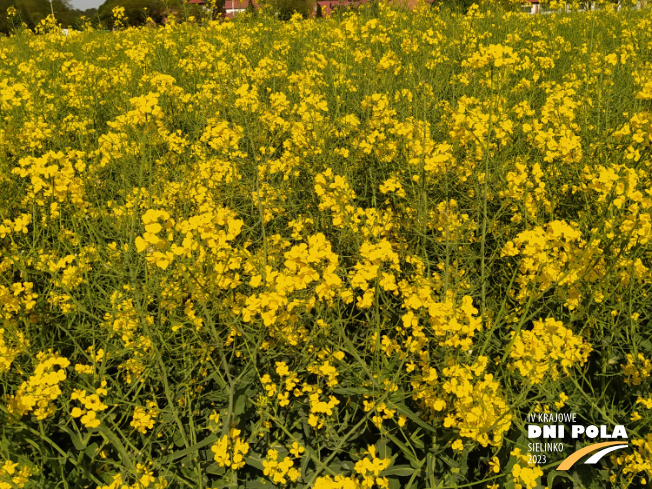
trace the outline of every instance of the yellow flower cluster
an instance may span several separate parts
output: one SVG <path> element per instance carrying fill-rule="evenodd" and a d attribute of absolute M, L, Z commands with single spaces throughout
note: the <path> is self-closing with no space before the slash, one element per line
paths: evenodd
<path fill-rule="evenodd" d="M 75 364 L 74 368 L 77 373 L 87 375 L 93 375 L 96 371 L 96 367 L 99 367 L 103 360 L 107 357 L 106 353 L 103 349 L 99 349 L 95 352 L 92 344 L 86 351 L 89 355 L 93 364 L 89 365 L 85 364 Z"/>
<path fill-rule="evenodd" d="M 79 407 L 74 407 L 70 413 L 73 418 L 80 418 L 81 423 L 88 428 L 95 428 L 99 426 L 101 422 L 97 417 L 98 412 L 108 409 L 108 406 L 101 401 L 100 396 L 107 396 L 106 383 L 104 380 L 101 387 L 95 390 L 95 394 L 88 394 L 86 390 L 75 389 L 70 397 L 71 401 L 76 400 L 83 406 L 83 409 Z"/>
<path fill-rule="evenodd" d="M 43 420 L 54 414 L 56 409 L 54 402 L 62 393 L 59 383 L 67 379 L 66 369 L 70 364 L 69 360 L 50 351 L 49 353 L 39 352 L 36 358 L 38 363 L 29 379 L 21 384 L 15 394 L 9 398 L 8 407 L 10 413 L 20 417 L 32 411 L 37 420 Z"/>
<path fill-rule="evenodd" d="M 529 465 L 529 459 L 528 454 L 521 454 L 520 448 L 517 448 L 510 453 L 517 461 L 512 468 L 511 475 L 513 479 L 515 489 L 533 489 L 539 485 L 540 478 L 544 475 L 543 470 L 538 466 L 533 467 Z"/>
<path fill-rule="evenodd" d="M 81 212 L 87 204 L 82 176 L 86 166 L 82 159 L 86 156 L 83 152 L 76 151 L 65 154 L 61 151 L 57 152 L 48 151 L 39 158 L 31 157 L 22 158 L 19 162 L 19 166 L 13 170 L 14 174 L 18 175 L 22 178 L 29 179 L 29 189 L 23 198 L 43 208 L 47 214 L 43 216 L 43 224 L 52 219 L 57 219 L 60 215 L 60 207 L 65 204 L 71 205 L 72 209 L 76 208 Z"/>
<path fill-rule="evenodd" d="M 577 83 L 566 82 L 564 86 L 546 90 L 549 95 L 545 103 L 541 109 L 540 118 L 535 119 L 530 123 L 523 124 L 523 131 L 534 146 L 544 154 L 544 161 L 548 162 L 559 161 L 570 164 L 580 161 L 583 157 L 579 125 L 575 122 L 576 112 L 579 103 L 575 100 Z"/>
<path fill-rule="evenodd" d="M 244 457 L 249 451 L 249 443 L 243 441 L 240 437 L 241 430 L 232 427 L 229 434 L 221 437 L 220 440 L 211 446 L 211 451 L 215 454 L 214 459 L 221 467 L 229 467 L 235 470 L 242 469 L 245 465 Z"/>
<path fill-rule="evenodd" d="M 308 418 L 308 424 L 314 428 L 319 429 L 323 426 L 325 419 L 318 415 L 322 414 L 326 416 L 333 416 L 335 406 L 339 405 L 340 401 L 333 396 L 329 396 L 328 401 L 321 400 L 319 396 L 323 393 L 321 389 L 318 389 L 309 395 L 310 405 L 310 411 L 311 413 Z"/>
<path fill-rule="evenodd" d="M 165 269 L 169 266 L 173 259 L 175 254 L 169 251 L 163 251 L 168 245 L 168 241 L 157 234 L 163 231 L 168 233 L 174 224 L 174 221 L 166 211 L 158 211 L 150 209 L 142 216 L 142 220 L 145 227 L 145 232 L 143 236 L 138 236 L 135 240 L 135 245 L 138 252 L 148 251 L 148 263 L 156 265 L 160 268 Z M 159 219 L 163 221 L 163 226 L 159 223 Z M 179 251 L 183 251 L 182 247 Z"/>
<path fill-rule="evenodd" d="M 480 445 L 485 446 L 491 445 L 500 446 L 504 436 L 510 428 L 513 416 L 502 394 L 499 382 L 495 380 L 493 375 L 486 372 L 488 357 L 481 356 L 473 365 L 467 366 L 455 365 L 453 361 L 449 362 L 450 366 L 443 369 L 442 373 L 446 379 L 443 385 L 443 391 L 452 397 L 452 403 L 453 411 L 446 415 L 444 422 L 444 427 L 458 427 L 460 436 L 477 441 Z"/>
<path fill-rule="evenodd" d="M 357 303 L 358 307 L 363 309 L 372 307 L 375 295 L 375 289 L 370 287 L 370 282 L 376 282 L 383 290 L 398 294 L 396 280 L 393 271 L 400 271 L 399 260 L 398 254 L 392 249 L 392 245 L 390 241 L 384 239 L 374 244 L 365 241 L 360 248 L 360 255 L 362 260 L 354 266 L 354 270 L 349 272 L 351 287 L 362 289 L 363 295 L 357 297 Z M 388 272 L 381 272 L 382 263 L 387 263 Z"/>
<path fill-rule="evenodd" d="M 28 465 L 15 462 L 11 462 L 11 460 L 6 460 L 0 467 L 0 489 L 16 489 L 14 488 L 22 489 L 29 482 L 29 478 L 34 474 L 33 468 Z"/>
<path fill-rule="evenodd" d="M 125 287 L 123 292 L 113 291 L 109 299 L 111 311 L 104 315 L 104 326 L 111 336 L 116 335 L 120 338 L 123 347 L 131 356 L 118 366 L 118 370 L 123 370 L 126 381 L 131 382 L 134 378 L 139 379 L 146 369 L 145 365 L 151 356 L 152 350 L 152 344 L 150 339 L 141 333 L 142 326 L 139 320 L 140 319 L 133 301 L 124 296 L 130 291 L 130 287 Z M 146 324 L 151 325 L 154 318 L 149 314 L 144 320 Z"/>
<path fill-rule="evenodd" d="M 0 311 L 1 317 L 8 320 L 17 315 L 21 312 L 26 313 L 33 310 L 38 296 L 33 290 L 33 283 L 29 282 L 18 282 L 8 287 L 0 285 L 0 303 L 3 307 Z"/>
<path fill-rule="evenodd" d="M 567 223 L 563 221 L 552 221 L 544 228 L 538 226 L 533 229 L 519 233 L 513 240 L 507 242 L 501 252 L 501 256 L 520 256 L 518 283 L 520 288 L 516 297 L 520 302 L 525 302 L 530 294 L 546 290 L 551 287 L 556 287 L 564 290 L 565 306 L 571 310 L 575 309 L 582 299 L 582 291 L 577 285 L 581 278 L 593 283 L 599 276 L 600 268 L 593 265 L 597 251 L 597 243 L 588 246 L 574 223 Z"/>
<path fill-rule="evenodd" d="M 314 485 L 315 489 L 359 489 L 361 488 L 360 484 L 358 480 L 354 478 L 341 475 L 337 475 L 333 477 L 331 476 L 325 476 L 317 478 Z"/>
<path fill-rule="evenodd" d="M 386 458 L 381 459 L 376 456 L 376 446 L 370 445 L 365 453 L 366 457 L 356 462 L 354 469 L 362 478 L 360 485 L 361 488 L 366 489 L 370 489 L 375 486 L 386 489 L 390 486 L 386 477 L 379 477 L 380 473 L 389 467 L 392 459 Z"/>
<path fill-rule="evenodd" d="M 512 332 L 513 341 L 509 355 L 512 360 L 510 369 L 518 369 L 524 382 L 534 384 L 541 383 L 545 379 L 558 380 L 561 370 L 565 375 L 569 375 L 569 368 L 576 365 L 581 366 L 586 362 L 592 349 L 591 345 L 576 335 L 568 328 L 564 327 L 562 321 L 557 321 L 553 318 L 534 320 L 532 329 L 528 331 Z"/>
<path fill-rule="evenodd" d="M 149 92 L 147 95 L 131 98 L 130 103 L 133 109 L 125 114 L 120 116 L 114 121 L 108 122 L 109 127 L 116 130 L 120 130 L 130 126 L 143 126 L 149 124 L 154 124 L 155 131 L 163 116 L 163 112 L 158 104 L 159 100 L 159 93 Z"/>
<path fill-rule="evenodd" d="M 488 46 L 480 45 L 475 53 L 466 61 L 462 63 L 462 66 L 469 66 L 472 68 L 481 68 L 488 65 L 498 68 L 510 66 L 519 62 L 518 56 L 514 51 L 512 47 L 499 44 L 491 44 Z"/>
<path fill-rule="evenodd" d="M 112 8 L 112 14 L 114 21 L 114 28 L 119 29 L 125 26 L 126 18 L 125 12 L 125 8 L 120 6 Z"/>
<path fill-rule="evenodd" d="M 285 457 L 279 461 L 279 454 L 277 450 L 271 449 L 268 450 L 266 458 L 262 462 L 264 469 L 263 473 L 276 485 L 286 485 L 288 481 L 295 482 L 300 478 L 300 471 L 293 467 L 294 462 L 290 456 Z"/>
<path fill-rule="evenodd" d="M 387 477 L 380 474 L 391 465 L 391 458 L 378 458 L 376 447 L 370 444 L 364 452 L 365 457 L 357 461 L 354 466 L 354 470 L 357 475 L 347 476 L 340 475 L 319 477 L 316 479 L 314 487 L 320 489 L 371 489 L 375 487 L 385 489 L 389 489 L 389 481 Z"/>
<path fill-rule="evenodd" d="M 19 355 L 29 346 L 29 342 L 21 331 L 17 331 L 13 327 L 11 331 L 0 328 L 0 374 L 5 373 L 9 370 L 12 363 L 18 355 Z"/>
<path fill-rule="evenodd" d="M 134 484 L 128 484 L 122 474 L 116 474 L 113 479 L 109 484 L 97 487 L 96 489 L 164 489 L 169 486 L 167 480 L 163 477 L 154 477 L 152 468 L 140 463 L 136 463 L 136 472 Z"/>
<path fill-rule="evenodd" d="M 642 353 L 638 353 L 636 358 L 631 354 L 626 354 L 627 364 L 621 366 L 623 373 L 626 377 L 625 382 L 629 385 L 641 385 L 641 383 L 652 375 L 652 361 L 646 358 Z"/>
<path fill-rule="evenodd" d="M 0 80 L 0 108 L 4 111 L 9 111 L 15 107 L 21 107 L 23 103 L 30 101 L 31 97 L 30 92 L 27 86 L 21 83 L 12 83 L 7 79 Z"/>
<path fill-rule="evenodd" d="M 515 162 L 514 165 L 516 171 L 508 171 L 506 177 L 508 184 L 507 190 L 499 192 L 500 197 L 512 200 L 514 203 L 511 208 L 514 213 L 511 219 L 514 222 L 519 222 L 524 216 L 519 212 L 521 208 L 525 208 L 527 218 L 535 220 L 542 209 L 549 209 L 550 203 L 546 198 L 546 188 L 543 180 L 544 174 L 539 163 L 533 165 L 529 165 L 525 163 Z"/>
<path fill-rule="evenodd" d="M 626 412 L 639 439 L 605 466 L 617 485 L 639 486 L 649 476 L 652 363 L 649 303 L 652 280 L 652 63 L 647 59 L 652 41 L 652 10 L 613 9 L 569 15 L 520 15 L 511 0 L 484 0 L 463 14 L 421 4 L 412 13 L 380 1 L 318 20 L 293 17 L 285 23 L 266 14 L 216 22 L 217 6 L 160 29 L 127 27 L 127 10 L 117 6 L 106 20 L 115 31 L 63 34 L 51 15 L 34 32 L 19 29 L 14 9 L 9 23 L 18 31 L 0 39 L 0 379 L 4 390 L 3 461 L 2 483 L 18 485 L 30 469 L 46 487 L 62 485 L 52 463 L 66 454 L 65 476 L 110 489 L 196 485 L 215 487 L 261 485 L 327 489 L 470 484 L 484 470 L 490 487 L 535 488 L 545 469 L 530 465 L 516 447 L 525 414 L 596 405 L 614 422 Z"/>
<path fill-rule="evenodd" d="M 611 456 L 611 461 L 622 468 L 622 472 L 611 475 L 612 484 L 618 482 L 626 486 L 631 485 L 635 485 L 635 481 L 641 485 L 645 485 L 652 475 L 652 434 L 647 434 L 645 438 L 630 440 L 633 450 L 628 453 L 615 454 Z"/>
<path fill-rule="evenodd" d="M 148 430 L 152 430 L 159 415 L 159 410 L 156 403 L 149 400 L 146 407 L 138 406 L 135 407 L 132 419 L 129 425 L 134 428 L 139 432 L 143 434 L 146 434 Z"/>
<path fill-rule="evenodd" d="M 334 175 L 332 169 L 328 168 L 325 172 L 318 174 L 315 178 L 315 192 L 320 198 L 319 210 L 331 210 L 333 226 L 342 228 L 346 225 L 351 226 L 351 222 L 356 216 L 356 209 L 353 202 L 356 197 L 355 193 L 350 187 L 345 178 L 339 175 Z"/>

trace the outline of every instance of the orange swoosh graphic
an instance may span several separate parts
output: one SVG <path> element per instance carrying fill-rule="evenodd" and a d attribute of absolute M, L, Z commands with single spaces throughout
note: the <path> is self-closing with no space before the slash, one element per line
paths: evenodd
<path fill-rule="evenodd" d="M 589 445 L 575 452 L 569 456 L 558 466 L 556 470 L 567 470 L 571 468 L 575 463 L 585 455 L 601 448 L 616 445 L 623 444 L 623 441 L 617 441 L 615 442 L 607 442 Z"/>

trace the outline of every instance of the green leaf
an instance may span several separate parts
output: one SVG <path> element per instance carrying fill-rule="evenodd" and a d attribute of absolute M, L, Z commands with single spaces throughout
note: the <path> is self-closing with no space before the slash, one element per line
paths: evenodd
<path fill-rule="evenodd" d="M 401 484 L 399 480 L 397 479 L 389 479 L 389 489 L 401 489 Z"/>
<path fill-rule="evenodd" d="M 136 472 L 136 469 L 129 454 L 124 446 L 120 440 L 114 432 L 104 423 L 99 425 L 98 429 L 100 433 L 107 442 L 111 444 L 118 453 L 129 470 Z"/>
<path fill-rule="evenodd" d="M 214 380 L 218 385 L 219 389 L 217 389 L 217 392 L 223 392 L 227 390 L 228 390 L 228 386 L 221 375 L 219 371 L 214 371 L 214 372 L 204 379 L 203 383 L 206 383 L 212 380 Z"/>
<path fill-rule="evenodd" d="M 402 402 L 395 404 L 398 412 L 402 414 L 426 430 L 431 432 L 436 433 L 436 429 L 432 426 L 427 423 L 422 419 L 418 415 L 412 411 Z"/>
<path fill-rule="evenodd" d="M 174 414 L 169 410 L 163 410 L 160 417 L 161 421 L 161 423 L 165 424 L 172 423 L 174 420 Z"/>
<path fill-rule="evenodd" d="M 413 467 L 419 466 L 419 462 L 414 456 L 412 451 L 404 444 L 398 439 L 392 435 L 388 433 L 386 436 L 396 445 L 401 449 L 403 456 L 407 458 L 410 462 Z"/>
<path fill-rule="evenodd" d="M 552 488 L 554 482 L 557 477 L 566 478 L 572 480 L 564 470 L 564 472 L 560 472 L 553 469 L 548 473 L 547 480 L 546 478 L 547 484 L 546 482 L 547 487 Z"/>
<path fill-rule="evenodd" d="M 368 389 L 360 387 L 338 387 L 333 389 L 334 393 L 348 396 L 355 395 L 359 395 L 372 394 L 373 392 Z"/>
<path fill-rule="evenodd" d="M 221 466 L 217 463 L 215 462 L 211 464 L 206 468 L 206 473 L 216 475 L 224 475 L 225 471 L 224 467 Z"/>
<path fill-rule="evenodd" d="M 412 432 L 410 436 L 410 440 L 415 449 L 422 450 L 426 447 L 425 446 L 421 436 L 419 436 L 421 430 L 417 429 L 416 430 Z"/>
<path fill-rule="evenodd" d="M 212 434 L 200 442 L 199 442 L 185 449 L 175 452 L 168 456 L 161 459 L 161 464 L 166 464 L 178 459 L 182 458 L 202 448 L 215 442 L 219 439 L 218 435 Z"/>
<path fill-rule="evenodd" d="M 80 452 L 85 450 L 87 445 L 87 441 L 85 442 L 79 438 L 79 436 L 71 429 L 67 426 L 63 425 L 57 425 L 60 429 L 68 434 L 76 450 L 80 451 Z"/>
<path fill-rule="evenodd" d="M 93 459 L 99 452 L 99 445 L 96 443 L 91 443 L 93 444 L 88 445 L 85 450 L 85 454 L 90 458 Z"/>
<path fill-rule="evenodd" d="M 266 489 L 274 488 L 278 487 L 271 483 L 266 481 L 255 480 L 253 481 L 247 481 L 245 487 L 248 489 Z"/>
<path fill-rule="evenodd" d="M 246 402 L 248 397 L 244 389 L 236 389 L 234 396 L 233 412 L 232 414 L 234 418 L 239 416 L 243 414 L 246 406 Z"/>
<path fill-rule="evenodd" d="M 606 478 L 603 472 L 596 466 L 581 464 L 573 466 L 574 471 L 572 478 L 577 484 L 578 489 L 586 488 L 589 489 L 600 489 L 608 486 L 609 482 L 608 475 Z"/>
<path fill-rule="evenodd" d="M 262 471 L 264 470 L 263 461 L 263 460 L 260 455 L 254 452 L 250 452 L 249 456 L 245 458 L 245 463 Z"/>
<path fill-rule="evenodd" d="M 184 441 L 182 433 L 178 431 L 176 431 L 173 438 L 173 442 L 177 447 L 181 447 L 184 446 Z"/>
<path fill-rule="evenodd" d="M 413 475 L 416 470 L 408 465 L 399 465 L 388 468 L 381 473 L 382 476 L 391 476 L 408 477 Z"/>
<path fill-rule="evenodd" d="M 385 458 L 391 458 L 392 454 L 391 447 L 388 446 L 388 439 L 383 439 L 376 444 L 378 458 L 384 459 Z"/>
<path fill-rule="evenodd" d="M 306 452 L 303 457 L 301 463 L 301 473 L 304 479 L 308 478 L 307 477 L 307 473 L 306 472 L 308 465 L 310 461 L 310 457 L 308 453 Z"/>

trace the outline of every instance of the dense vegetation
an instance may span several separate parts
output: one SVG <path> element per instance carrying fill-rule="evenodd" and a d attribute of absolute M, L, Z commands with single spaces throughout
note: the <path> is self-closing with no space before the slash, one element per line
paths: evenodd
<path fill-rule="evenodd" d="M 37 34 L 19 29 L 0 42 L 0 487 L 9 488 L 357 488 L 621 488 L 645 485 L 652 476 L 652 297 L 652 11 L 628 9 L 534 16 L 472 6 L 465 15 L 424 7 L 410 13 L 381 3 L 314 21 L 297 14 L 285 23 L 264 12 L 227 22 L 173 23 L 157 28 L 127 28 L 119 9 L 112 13 L 117 32 L 86 31 L 63 36 L 56 24 L 41 22 Z M 583 446 L 605 439 L 563 438 L 563 451 L 532 459 L 526 427 L 529 412 L 576 413 L 583 424 L 626 427 L 629 445 L 592 465 L 578 463 L 568 471 L 555 471 L 561 460 Z"/>
<path fill-rule="evenodd" d="M 19 25 L 23 21 L 28 27 L 33 28 L 53 12 L 59 23 L 64 27 L 73 27 L 81 15 L 93 16 L 94 9 L 84 12 L 74 9 L 68 0 L 53 0 L 52 5 L 49 0 L 0 0 L 0 33 L 8 33 L 14 27 Z M 8 19 L 7 10 L 13 7 L 17 12 L 17 16 L 13 19 Z"/>

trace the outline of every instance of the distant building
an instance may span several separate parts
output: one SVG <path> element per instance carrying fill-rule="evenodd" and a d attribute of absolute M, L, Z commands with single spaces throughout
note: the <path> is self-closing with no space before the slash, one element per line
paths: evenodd
<path fill-rule="evenodd" d="M 207 1 L 208 0 L 188 0 L 187 3 L 192 5 L 196 5 L 203 8 L 204 10 L 208 10 L 212 8 L 211 7 Z M 215 14 L 220 15 L 224 15 L 224 9 L 220 6 L 218 1 L 218 5 L 215 8 L 213 12 Z"/>
<path fill-rule="evenodd" d="M 249 4 L 249 2 L 254 0 L 226 0 L 225 5 L 225 14 L 227 18 L 232 18 L 239 13 L 245 12 Z M 253 2 L 255 9 L 258 6 Z"/>
<path fill-rule="evenodd" d="M 533 14 L 538 14 L 539 12 L 539 0 L 527 0 L 531 5 L 531 9 L 530 13 Z"/>

